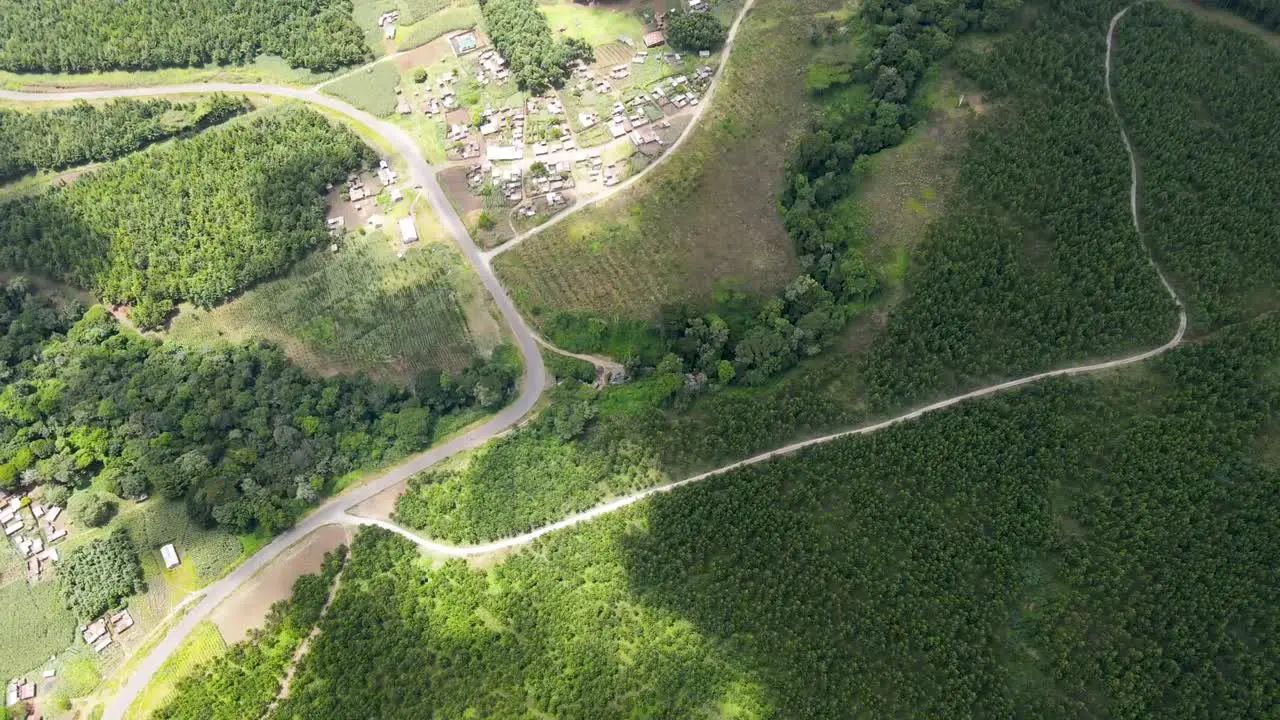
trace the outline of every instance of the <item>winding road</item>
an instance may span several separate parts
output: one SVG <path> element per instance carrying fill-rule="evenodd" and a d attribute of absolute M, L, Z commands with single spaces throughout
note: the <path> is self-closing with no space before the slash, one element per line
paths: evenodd
<path fill-rule="evenodd" d="M 528 327 L 492 271 L 490 258 L 583 208 L 614 196 L 663 163 L 687 138 L 709 104 L 724 71 L 738 29 L 753 1 L 748 0 L 731 26 L 722 61 L 699 111 L 671 148 L 643 172 L 491 252 L 483 254 L 473 242 L 416 145 L 403 130 L 335 98 L 321 94 L 318 87 L 305 89 L 256 84 L 207 83 L 158 87 L 30 93 L 0 90 L 0 99 L 29 102 L 214 93 L 252 93 L 297 99 L 333 110 L 372 129 L 404 159 L 414 182 L 423 188 L 434 211 L 487 288 L 514 337 L 524 360 L 525 372 L 517 399 L 482 425 L 396 465 L 360 487 L 328 500 L 287 532 L 283 533 L 223 578 L 206 587 L 182 617 L 145 656 L 106 708 L 107 720 L 119 720 L 171 654 L 200 623 L 239 586 L 293 544 L 326 524 L 377 525 L 401 534 L 431 552 L 450 557 L 472 557 L 526 545 L 543 536 L 582 523 L 663 492 L 818 445 L 853 436 L 869 434 L 977 398 L 1003 392 L 1049 378 L 1094 373 L 1142 362 L 1179 346 L 1187 330 L 1187 316 L 1181 300 L 1142 242 L 1156 274 L 1178 308 L 1179 324 L 1171 339 L 1159 347 L 1123 358 L 1040 373 L 967 392 L 879 422 L 794 443 L 697 475 L 613 500 L 524 534 L 478 545 L 456 546 L 430 541 L 390 522 L 351 515 L 348 510 L 452 455 L 479 446 L 514 426 L 533 408 L 549 381 L 538 346 L 544 342 Z M 1115 105 L 1111 89 L 1112 45 L 1116 27 L 1127 8 L 1114 15 L 1108 29 L 1105 63 L 1106 96 L 1118 123 L 1131 168 L 1130 204 L 1133 222 L 1141 240 L 1138 201 L 1139 172 L 1133 149 Z"/>

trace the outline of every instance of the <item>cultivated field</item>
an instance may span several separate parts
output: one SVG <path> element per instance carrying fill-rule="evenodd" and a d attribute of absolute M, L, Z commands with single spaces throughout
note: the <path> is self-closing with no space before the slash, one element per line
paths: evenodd
<path fill-rule="evenodd" d="M 555 311 L 585 312 L 612 318 L 652 319 L 664 304 L 683 301 L 709 303 L 720 290 L 772 293 L 795 276 L 798 269 L 791 242 L 774 208 L 791 139 L 811 110 L 797 77 L 812 51 L 807 39 L 815 15 L 836 7 L 827 0 L 783 4 L 780 0 L 760 0 L 745 20 L 715 100 L 688 141 L 656 174 L 614 200 L 582 212 L 494 261 L 498 274 L 523 308 L 537 318 Z"/>
<path fill-rule="evenodd" d="M 0 586 L 0 611 L 3 615 L 4 640 L 0 644 L 0 676 L 6 680 L 37 667 L 51 656 L 63 650 L 71 643 L 75 630 L 75 618 L 65 609 L 56 581 L 47 580 L 30 586 L 23 577 Z"/>
<path fill-rule="evenodd" d="M 366 68 L 325 86 L 324 91 L 374 115 L 385 117 L 391 115 L 396 109 L 396 88 L 401 82 L 400 74 L 394 63 L 388 61 Z"/>
<path fill-rule="evenodd" d="M 455 371 L 464 368 L 477 354 L 487 352 L 499 342 L 500 329 L 489 313 L 487 300 L 473 274 L 450 245 L 430 241 L 441 234 L 421 212 L 417 219 L 424 239 L 401 260 L 396 257 L 396 242 L 382 232 L 349 234 L 337 254 L 323 248 L 297 264 L 286 276 L 260 285 L 212 311 L 184 310 L 171 326 L 170 337 L 176 341 L 206 343 L 263 338 L 281 346 L 292 359 L 310 371 L 324 375 L 360 371 L 380 379 L 409 380 L 424 368 Z"/>
<path fill-rule="evenodd" d="M 173 655 L 166 661 L 150 684 L 146 687 L 130 707 L 126 716 L 127 720 L 144 720 L 163 705 L 171 694 L 179 680 L 189 674 L 198 665 L 213 659 L 225 652 L 227 645 L 212 622 L 204 621 L 197 626 Z"/>

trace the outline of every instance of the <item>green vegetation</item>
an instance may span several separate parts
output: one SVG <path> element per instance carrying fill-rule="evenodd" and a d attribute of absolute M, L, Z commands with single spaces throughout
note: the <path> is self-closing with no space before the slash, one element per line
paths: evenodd
<path fill-rule="evenodd" d="M 397 99 L 395 91 L 402 81 L 400 75 L 393 62 L 384 62 L 361 71 L 356 72 L 325 86 L 324 91 L 374 115 L 384 117 L 392 115 L 396 109 Z"/>
<path fill-rule="evenodd" d="M 182 565 L 172 573 L 181 574 L 190 573 L 189 577 L 192 587 L 180 587 L 179 590 L 193 590 L 219 578 L 242 554 L 241 544 L 235 536 L 216 528 L 204 528 L 192 522 L 183 503 L 155 497 L 135 512 L 123 516 L 115 522 L 126 530 L 144 555 L 144 570 L 147 563 L 145 554 L 150 554 L 159 567 L 159 548 L 172 542 L 180 550 Z M 176 580 L 166 573 L 166 580 Z"/>
<path fill-rule="evenodd" d="M 23 578 L 0 585 L 0 611 L 3 615 L 6 632 L 5 642 L 0 643 L 0 677 L 13 678 L 38 666 L 72 642 L 77 619 L 65 608 L 56 582 L 44 582 L 29 584 Z"/>
<path fill-rule="evenodd" d="M 673 9 L 666 17 L 666 35 L 668 43 L 675 48 L 688 51 L 709 51 L 718 50 L 725 42 L 727 30 L 723 23 L 712 14 L 703 12 L 687 12 Z"/>
<path fill-rule="evenodd" d="M 1267 79 L 1280 72 L 1280 53 L 1250 37 L 1157 5 L 1134 7 L 1117 28 L 1114 77 L 1116 100 L 1142 165 L 1144 231 L 1164 265 L 1188 295 L 1199 322 L 1209 328 L 1244 320 L 1260 311 L 1280 308 L 1274 289 L 1280 282 L 1280 261 L 1267 239 L 1280 224 L 1280 143 L 1257 140 L 1276 136 L 1275 119 L 1268 109 L 1280 106 L 1280 87 Z"/>
<path fill-rule="evenodd" d="M 208 665 L 227 652 L 227 646 L 214 623 L 205 621 L 197 625 L 175 652 L 171 655 L 129 708 L 126 717 L 130 720 L 149 720 L 154 713 L 170 701 L 179 682 L 197 669 Z"/>
<path fill-rule="evenodd" d="M 561 85 L 567 76 L 568 65 L 578 59 L 590 61 L 593 57 L 591 46 L 578 38 L 557 39 L 553 33 L 545 17 L 539 10 L 536 0 L 485 0 L 481 5 L 488 32 L 495 48 L 507 61 L 513 76 L 521 89 L 536 94 Z"/>
<path fill-rule="evenodd" d="M 229 303 L 208 311 L 181 311 L 172 324 L 169 337 L 180 342 L 212 343 L 262 338 L 281 346 L 295 362 L 316 373 L 361 372 L 375 378 L 408 381 L 425 370 L 460 372 L 493 349 L 500 341 L 497 323 L 490 319 L 486 298 L 469 267 L 451 247 L 438 243 L 424 243 L 399 258 L 391 242 L 383 232 L 346 235 L 338 252 L 318 251 L 300 261 L 283 277 L 260 284 Z"/>
<path fill-rule="evenodd" d="M 144 589 L 143 573 L 136 547 L 126 531 L 117 529 L 106 537 L 94 540 L 87 545 L 74 549 L 58 566 L 59 583 L 67 607 L 82 621 L 90 620 L 117 606 L 126 598 Z"/>
<path fill-rule="evenodd" d="M 1280 30 L 1280 4 L 1273 0 L 1206 0 L 1204 4 L 1213 7 L 1218 7 L 1235 13 L 1270 30 Z"/>
<path fill-rule="evenodd" d="M 78 523 L 90 528 L 101 527 L 111 520 L 116 514 L 118 507 L 115 502 L 101 493 L 93 492 L 84 492 L 75 494 L 67 508 Z"/>
<path fill-rule="evenodd" d="M 500 439 L 480 451 L 465 468 L 427 472 L 411 478 L 407 491 L 397 499 L 395 515 L 399 522 L 424 530 L 428 536 L 456 543 L 474 543 L 523 532 L 551 522 L 596 503 L 604 492 L 623 493 L 657 484 L 666 477 L 657 469 L 657 456 L 626 437 L 612 443 L 576 443 L 600 411 L 597 394 L 588 387 L 555 391 L 552 405 L 535 422 Z"/>
<path fill-rule="evenodd" d="M 1261 717 L 1280 699 L 1275 563 L 1280 562 L 1280 531 L 1268 510 L 1280 502 L 1276 469 L 1255 459 L 1258 442 L 1274 443 L 1269 410 L 1280 397 L 1272 370 L 1280 344 L 1280 322 L 1270 316 L 1115 377 L 1056 381 L 707 481 L 547 538 L 485 571 L 455 561 L 428 571 L 413 545 L 382 530 L 366 530 L 356 539 L 348 574 L 276 718 L 595 716 L 845 717 L 853 708 L 872 716 Z"/>
<path fill-rule="evenodd" d="M 173 66 L 247 63 L 262 53 L 281 56 L 292 66 L 322 71 L 359 63 L 370 55 L 358 27 L 354 24 L 350 0 L 202 0 L 177 4 L 144 0 L 122 3 L 111 0 L 74 0 L 70 3 L 51 0 L 2 0 L 0 8 L 0 68 L 21 72 L 83 72 L 113 69 L 152 69 Z"/>
<path fill-rule="evenodd" d="M 281 683 L 298 649 L 320 619 L 330 596 L 331 589 L 347 558 L 347 546 L 339 546 L 337 550 L 326 554 L 320 574 L 300 576 L 294 583 L 291 598 L 273 605 L 263 628 L 253 630 L 250 638 L 231 647 L 226 653 L 200 665 L 178 682 L 171 699 L 151 716 L 160 720 L 194 719 L 239 720 L 243 718 L 261 718 L 279 693 Z"/>
<path fill-rule="evenodd" d="M 11 284 L 2 294 L 18 321 L 40 318 L 44 332 L 23 334 L 29 344 L 13 353 L 25 360 L 11 367 L 0 401 L 0 475 L 13 482 L 83 487 L 92 482 L 119 487 L 127 479 L 171 499 L 183 499 L 192 518 L 206 527 L 216 523 L 234 531 L 272 534 L 288 525 L 345 473 L 390 461 L 431 444 L 437 417 L 476 404 L 488 409 L 502 405 L 510 395 L 520 367 L 514 349 L 498 349 L 488 365 L 479 360 L 460 377 L 424 372 L 414 392 L 360 378 L 315 379 L 306 377 L 277 350 L 266 345 L 222 346 L 202 350 L 148 340 L 121 330 L 102 306 L 94 307 L 77 322 Z"/>
<path fill-rule="evenodd" d="M 373 160 L 374 154 L 351 132 L 300 106 L 291 105 L 114 163 L 75 183 L 34 198 L 15 201 L 0 208 L 0 264 L 15 270 L 35 270 L 90 290 L 109 302 L 134 304 L 131 319 L 145 327 L 161 323 L 177 300 L 188 299 L 209 307 L 256 281 L 278 272 L 329 237 L 324 221 L 326 184 L 341 182 L 350 171 Z"/>
<path fill-rule="evenodd" d="M 398 36 L 397 49 L 404 50 L 422 46 L 446 33 L 472 28 L 479 24 L 482 18 L 481 12 L 477 5 L 468 3 L 463 5 L 442 10 L 417 23 Z"/>
<path fill-rule="evenodd" d="M 216 125 L 245 110 L 244 100 L 216 94 L 206 100 L 193 103 L 175 103 L 165 100 L 117 100 L 98 107 L 81 101 L 71 106 L 38 112 L 0 110 L 0 182 L 37 170 L 56 170 L 78 165 L 118 158 L 162 139 Z"/>

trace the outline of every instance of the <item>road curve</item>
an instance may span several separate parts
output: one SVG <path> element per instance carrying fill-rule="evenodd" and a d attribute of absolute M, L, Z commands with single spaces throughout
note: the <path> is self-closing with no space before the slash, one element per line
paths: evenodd
<path fill-rule="evenodd" d="M 198 624 L 238 586 L 268 564 L 284 550 L 322 525 L 346 521 L 346 510 L 457 453 L 480 446 L 520 421 L 534 406 L 548 382 L 537 339 L 490 270 L 412 139 L 402 130 L 340 100 L 323 95 L 313 89 L 300 89 L 257 84 L 204 83 L 159 87 L 41 93 L 0 91 L 0 98 L 29 102 L 210 93 L 214 92 L 263 94 L 297 99 L 329 108 L 369 127 L 391 145 L 408 164 L 412 179 L 423 188 L 436 214 L 487 288 L 515 339 L 523 359 L 525 371 L 517 399 L 479 427 L 399 463 L 358 488 L 328 500 L 291 529 L 279 536 L 227 575 L 204 589 L 202 597 L 140 662 L 124 686 L 107 705 L 105 718 L 118 720 L 167 659 Z"/>
<path fill-rule="evenodd" d="M 256 84 L 206 83 L 157 87 L 37 93 L 0 90 L 0 99 L 30 102 L 209 93 L 214 92 L 263 94 L 302 100 L 334 110 L 373 129 L 408 162 L 413 180 L 423 187 L 434 210 L 483 281 L 515 337 L 526 366 L 519 398 L 479 427 L 406 460 L 353 491 L 331 499 L 221 579 L 207 587 L 194 605 L 140 662 L 124 686 L 107 705 L 105 718 L 118 720 L 167 659 L 198 624 L 238 586 L 268 564 L 284 550 L 324 524 L 339 523 L 375 525 L 397 532 L 432 552 L 452 557 L 472 557 L 528 544 L 545 535 L 582 523 L 664 492 L 814 446 L 857 435 L 865 435 L 971 400 L 1055 377 L 1088 374 L 1140 363 L 1179 346 L 1188 327 L 1184 305 L 1154 260 L 1141 236 L 1137 204 L 1138 170 L 1135 156 L 1115 105 L 1110 83 L 1114 29 L 1129 7 L 1113 16 L 1108 30 L 1105 63 L 1106 97 L 1115 115 L 1131 168 L 1130 202 L 1134 225 L 1157 275 L 1178 309 L 1179 321 L 1173 337 L 1160 347 L 1120 359 L 1044 372 L 964 393 L 877 423 L 797 442 L 682 480 L 621 497 L 527 533 L 480 545 L 456 546 L 426 540 L 390 522 L 350 515 L 347 510 L 455 453 L 480 446 L 518 422 L 534 405 L 548 382 L 537 340 L 491 271 L 487 257 L 475 245 L 412 139 L 397 127 L 316 90 Z M 725 55 L 704 103 L 679 139 L 649 169 L 656 167 L 677 149 L 701 116 L 722 73 L 731 41 L 753 0 L 747 1 L 731 29 Z M 566 213 L 496 250 L 492 256 L 570 214 Z M 576 210 L 607 198 L 638 180 L 642 173 Z"/>
<path fill-rule="evenodd" d="M 1106 97 L 1116 119 L 1122 141 L 1127 152 L 1131 171 L 1130 196 L 1131 217 L 1138 237 L 1161 283 L 1177 308 L 1178 324 L 1172 337 L 1159 347 L 1123 358 L 1043 372 L 981 388 L 930 404 L 895 417 L 872 424 L 792 443 L 698 475 L 617 498 L 532 531 L 488 543 L 464 546 L 449 545 L 425 539 L 406 529 L 386 521 L 353 516 L 346 518 L 349 522 L 382 527 L 402 535 L 432 553 L 453 557 L 474 557 L 526 545 L 548 534 L 575 526 L 658 494 L 819 445 L 854 436 L 870 434 L 971 400 L 999 393 L 1051 378 L 1089 374 L 1118 368 L 1142 362 L 1170 351 L 1182 343 L 1187 329 L 1188 318 L 1182 301 L 1157 264 L 1142 236 L 1138 208 L 1138 192 L 1139 172 L 1135 155 L 1114 101 L 1111 86 L 1112 48 L 1116 25 L 1130 8 L 1126 7 L 1112 18 L 1108 29 L 1106 55 L 1104 60 Z"/>

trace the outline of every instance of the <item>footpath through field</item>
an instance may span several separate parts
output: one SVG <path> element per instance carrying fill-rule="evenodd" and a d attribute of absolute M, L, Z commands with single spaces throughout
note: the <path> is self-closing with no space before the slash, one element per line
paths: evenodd
<path fill-rule="evenodd" d="M 199 600 L 136 667 L 135 672 L 108 705 L 104 718 L 118 720 L 163 664 L 195 627 L 238 587 L 286 549 L 320 527 L 333 523 L 382 526 L 404 536 L 435 554 L 456 557 L 473 557 L 525 545 L 547 534 L 582 523 L 663 492 L 818 445 L 857 435 L 869 434 L 969 400 L 998 393 L 1049 378 L 1094 373 L 1142 362 L 1171 350 L 1182 342 L 1188 324 L 1184 305 L 1148 251 L 1149 260 L 1178 309 L 1179 324 L 1172 338 L 1160 347 L 1123 358 L 1045 372 L 989 386 L 949 398 L 877 423 L 794 443 L 686 479 L 622 497 L 524 534 L 480 545 L 456 546 L 432 542 L 390 522 L 353 516 L 346 511 L 452 455 L 479 446 L 518 423 L 534 406 L 548 382 L 538 345 L 542 342 L 524 321 L 488 265 L 489 257 L 477 248 L 437 182 L 434 173 L 410 137 L 399 128 L 318 91 L 257 84 L 208 83 L 175 86 L 38 93 L 0 91 L 0 99 L 29 102 L 208 93 L 252 93 L 292 98 L 329 108 L 369 127 L 405 158 L 415 183 L 424 188 L 435 212 L 488 289 L 515 338 L 526 365 L 519 398 L 483 425 L 404 461 L 351 492 L 330 499 L 292 528 L 272 541 L 223 578 L 207 587 Z M 1105 62 L 1106 94 L 1129 157 L 1131 173 L 1130 203 L 1134 227 L 1142 238 L 1137 202 L 1139 176 L 1135 156 L 1113 99 L 1111 87 L 1112 47 L 1116 26 L 1129 8 L 1114 15 L 1108 29 Z M 598 203 L 640 179 L 680 146 L 702 115 L 702 109 L 662 158 L 628 181 L 592 200 Z M 733 23 L 721 62 L 702 108 L 709 104 L 728 60 L 734 36 L 753 0 L 748 0 Z M 508 248 L 564 217 L 567 213 L 502 246 Z"/>

